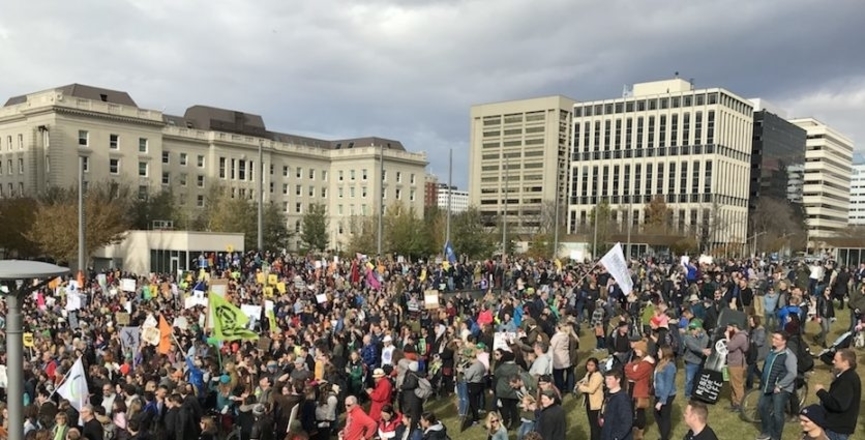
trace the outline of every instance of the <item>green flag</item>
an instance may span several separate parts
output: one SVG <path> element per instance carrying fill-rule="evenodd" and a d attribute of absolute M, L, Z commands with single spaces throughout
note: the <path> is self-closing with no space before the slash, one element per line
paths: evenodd
<path fill-rule="evenodd" d="M 260 335 L 246 328 L 249 318 L 238 308 L 220 296 L 211 292 L 209 295 L 209 306 L 213 320 L 213 337 L 218 340 L 222 341 L 245 340 L 257 340 Z"/>

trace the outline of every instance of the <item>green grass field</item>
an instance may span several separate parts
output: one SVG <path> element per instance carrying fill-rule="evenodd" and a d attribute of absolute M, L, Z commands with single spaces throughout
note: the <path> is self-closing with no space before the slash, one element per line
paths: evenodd
<path fill-rule="evenodd" d="M 715 430 L 721 440 L 753 440 L 759 433 L 758 426 L 743 421 L 738 413 L 731 412 L 726 409 L 730 404 L 729 397 L 729 385 L 725 385 L 721 398 L 717 404 L 710 407 L 709 425 Z M 487 434 L 482 426 L 473 426 L 460 434 L 455 399 L 449 398 L 428 402 L 424 409 L 434 412 L 446 424 L 450 438 L 464 440 L 487 440 Z M 589 431 L 582 401 L 570 395 L 564 399 L 564 406 L 568 414 L 567 439 L 588 439 Z M 672 439 L 682 439 L 688 429 L 682 418 L 683 408 L 684 371 L 680 364 L 677 376 L 677 398 L 674 402 Z M 816 403 L 815 386 L 820 383 L 828 388 L 831 382 L 831 368 L 819 360 L 815 360 L 815 370 L 809 381 L 810 390 L 806 404 Z M 849 326 L 849 313 L 846 309 L 838 312 L 839 318 L 833 325 L 830 343 Z M 585 332 L 581 342 L 580 358 L 582 363 L 594 354 L 590 353 L 595 344 L 594 337 Z M 797 440 L 801 438 L 801 430 L 798 423 L 786 423 L 784 430 L 783 440 Z M 644 435 L 647 440 L 657 440 L 659 436 L 649 411 L 647 411 L 648 425 Z M 817 323 L 808 323 L 804 339 L 811 345 L 813 335 L 820 331 Z M 857 433 L 865 432 L 865 418 L 860 417 Z M 822 348 L 812 345 L 812 351 L 817 354 Z M 860 364 L 865 362 L 862 356 L 862 351 L 858 350 Z M 578 368 L 578 380 L 586 370 Z M 862 378 L 864 368 L 860 366 L 857 370 Z M 516 438 L 515 431 L 510 431 L 511 439 Z M 487 398 L 488 406 L 492 404 L 492 398 Z"/>

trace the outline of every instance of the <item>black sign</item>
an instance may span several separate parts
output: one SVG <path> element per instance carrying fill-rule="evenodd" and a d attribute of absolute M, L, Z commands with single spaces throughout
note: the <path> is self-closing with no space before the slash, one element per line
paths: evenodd
<path fill-rule="evenodd" d="M 692 395 L 699 400 L 709 404 L 715 404 L 719 399 L 724 382 L 722 372 L 705 369 L 702 369 L 699 374 L 695 377 L 695 388 Z"/>

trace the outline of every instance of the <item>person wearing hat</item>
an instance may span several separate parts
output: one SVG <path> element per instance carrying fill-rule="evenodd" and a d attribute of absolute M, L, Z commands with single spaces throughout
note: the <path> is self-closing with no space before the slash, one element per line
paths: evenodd
<path fill-rule="evenodd" d="M 731 388 L 731 404 L 729 409 L 734 412 L 738 412 L 744 395 L 744 384 L 746 364 L 746 352 L 749 347 L 749 340 L 747 332 L 739 327 L 738 323 L 731 322 L 727 326 L 726 330 L 724 334 L 726 340 L 728 352 L 727 355 L 727 364 L 729 373 Z"/>
<path fill-rule="evenodd" d="M 643 432 L 647 424 L 645 412 L 650 406 L 650 388 L 652 375 L 656 361 L 649 355 L 647 344 L 643 339 L 632 343 L 632 350 L 634 354 L 634 360 L 625 365 L 624 374 L 629 383 L 629 387 L 632 391 L 632 397 L 635 410 L 635 415 L 633 431 L 633 436 L 634 440 L 643 440 Z"/>
<path fill-rule="evenodd" d="M 699 372 L 704 357 L 708 355 L 708 345 L 710 341 L 703 328 L 703 323 L 699 318 L 695 318 L 690 321 L 682 341 L 684 354 L 683 358 L 685 370 L 685 388 L 684 392 L 686 401 L 690 399 L 694 388 L 694 379 Z"/>
<path fill-rule="evenodd" d="M 375 422 L 377 426 L 381 419 L 381 410 L 384 405 L 392 402 L 393 388 L 391 381 L 387 378 L 383 368 L 376 368 L 373 373 L 374 387 L 366 390 L 371 402 L 369 413 L 369 417 Z"/>
<path fill-rule="evenodd" d="M 823 429 L 826 424 L 826 411 L 819 404 L 813 404 L 802 409 L 799 414 L 799 421 L 803 431 L 802 440 L 831 440 Z"/>

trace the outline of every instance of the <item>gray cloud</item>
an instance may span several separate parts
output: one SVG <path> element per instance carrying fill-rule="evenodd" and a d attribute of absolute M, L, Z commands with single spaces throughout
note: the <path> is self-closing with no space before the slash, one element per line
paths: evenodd
<path fill-rule="evenodd" d="M 455 149 L 455 182 L 463 187 L 467 179 L 468 110 L 471 104 L 559 93 L 581 100 L 616 97 L 624 84 L 664 78 L 677 71 L 700 86 L 721 86 L 746 97 L 760 96 L 786 106 L 793 115 L 814 115 L 863 143 L 865 131 L 859 122 L 865 115 L 865 57 L 861 56 L 865 2 L 835 2 L 820 8 L 809 0 L 712 2 L 679 0 L 666 2 L 531 0 L 338 0 L 294 1 L 260 0 L 255 2 L 190 0 L 65 1 L 41 0 L 6 4 L 0 17 L 0 98 L 74 82 L 128 90 L 141 105 L 177 113 L 198 102 L 262 114 L 269 127 L 283 131 L 339 137 L 371 134 L 401 139 L 410 149 L 429 151 L 432 171 L 446 179 L 448 148 Z"/>

